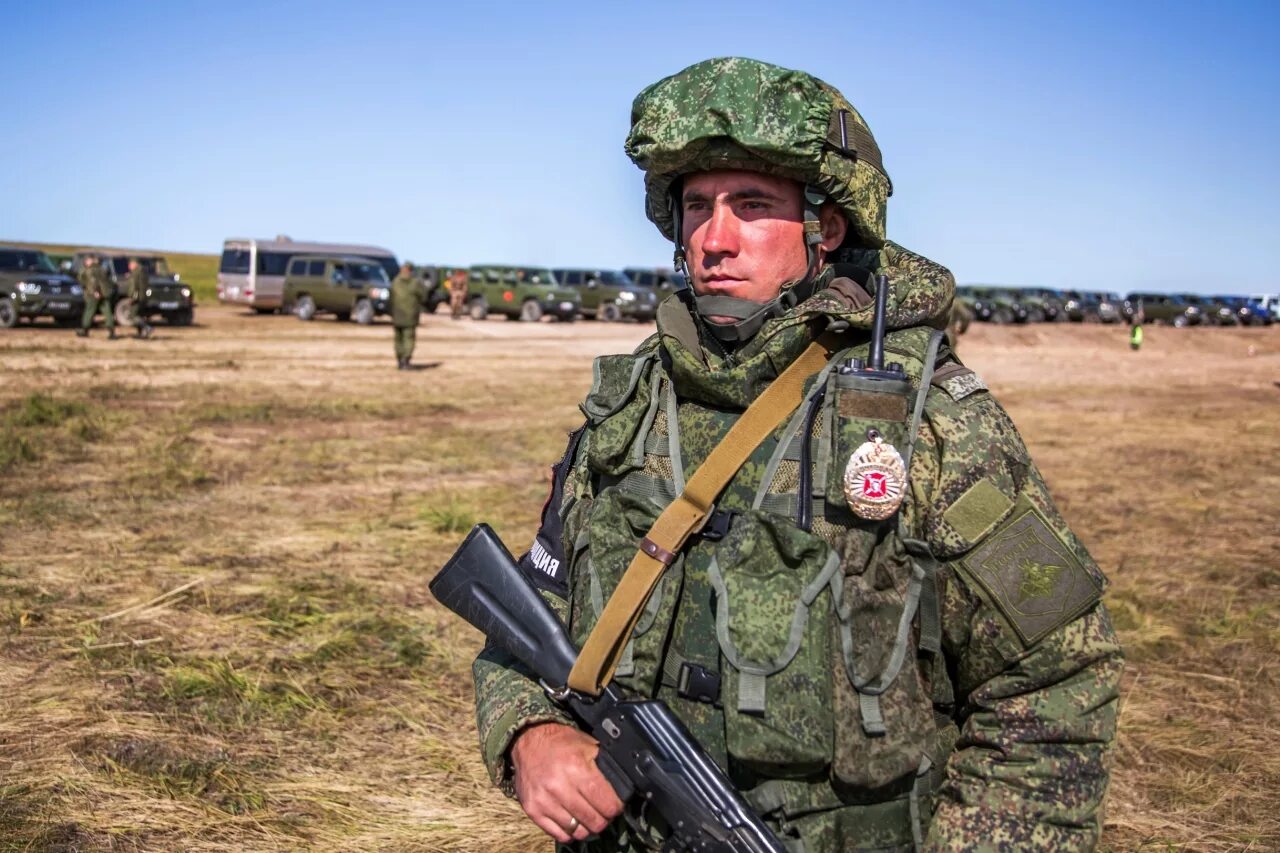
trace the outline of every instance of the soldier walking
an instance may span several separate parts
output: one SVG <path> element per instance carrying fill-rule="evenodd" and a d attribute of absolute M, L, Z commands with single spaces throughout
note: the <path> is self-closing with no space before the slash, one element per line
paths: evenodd
<path fill-rule="evenodd" d="M 464 269 L 454 269 L 451 274 L 448 282 L 452 319 L 457 320 L 461 319 L 465 311 L 468 294 L 468 272 Z"/>
<path fill-rule="evenodd" d="M 77 336 L 85 337 L 89 335 L 96 315 L 100 308 L 103 312 L 109 339 L 116 339 L 114 308 L 116 289 L 115 283 L 109 279 L 104 268 L 100 265 L 97 256 L 88 255 L 77 277 L 83 290 L 85 305 L 80 329 L 76 331 Z"/>
<path fill-rule="evenodd" d="M 143 307 L 150 281 L 148 272 L 144 264 L 138 258 L 132 258 L 129 262 L 128 296 L 133 302 L 131 314 L 133 324 L 135 328 L 135 335 L 139 338 L 146 339 L 151 337 L 153 329 L 146 319 Z"/>
<path fill-rule="evenodd" d="M 391 301 L 394 332 L 394 346 L 398 369 L 403 370 L 409 369 L 411 359 L 416 343 L 416 330 L 422 309 L 427 297 L 425 285 L 414 275 L 412 265 L 406 261 L 401 267 L 391 286 Z"/>

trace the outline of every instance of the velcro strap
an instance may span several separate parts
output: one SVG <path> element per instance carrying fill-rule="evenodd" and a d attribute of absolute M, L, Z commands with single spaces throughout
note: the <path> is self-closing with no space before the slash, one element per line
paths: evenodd
<path fill-rule="evenodd" d="M 883 165 L 880 149 L 870 131 L 852 117 L 847 110 L 835 109 L 831 113 L 826 141 L 831 146 L 846 153 L 856 160 L 862 160 L 870 165 L 886 178 L 890 185 L 889 195 L 892 195 L 892 182 Z"/>

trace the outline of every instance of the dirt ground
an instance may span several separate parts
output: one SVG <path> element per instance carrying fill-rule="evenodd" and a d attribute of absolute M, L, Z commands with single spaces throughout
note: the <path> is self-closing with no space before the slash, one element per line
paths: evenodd
<path fill-rule="evenodd" d="M 516 807 L 490 788 L 476 752 L 469 664 L 480 638 L 432 601 L 425 584 L 474 522 L 486 519 L 516 548 L 528 541 L 544 494 L 548 464 L 558 456 L 589 382 L 592 355 L 628 350 L 652 330 L 648 326 L 451 321 L 441 313 L 419 329 L 417 371 L 394 371 L 390 327 L 256 316 L 202 304 L 195 328 L 159 328 L 152 341 L 80 339 L 50 326 L 0 331 L 0 831 L 0 850 L 549 850 Z M 960 350 L 1011 412 L 1065 514 L 1113 581 L 1107 598 L 1129 657 L 1104 844 L 1110 849 L 1269 850 L 1280 848 L 1280 524 L 1280 329 L 1149 329 L 1142 352 L 1131 353 L 1121 328 L 1055 325 L 1012 329 L 975 326 Z"/>

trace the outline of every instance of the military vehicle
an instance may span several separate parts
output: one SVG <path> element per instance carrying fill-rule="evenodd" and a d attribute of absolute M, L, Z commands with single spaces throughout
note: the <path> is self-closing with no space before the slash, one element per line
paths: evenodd
<path fill-rule="evenodd" d="M 484 264 L 470 266 L 468 290 L 468 311 L 472 320 L 483 320 L 491 313 L 502 315 L 509 320 L 536 322 L 546 315 L 565 322 L 573 321 L 580 312 L 582 301 L 578 291 L 561 285 L 551 270 L 547 268 Z"/>
<path fill-rule="evenodd" d="M 684 277 L 670 268 L 625 268 L 621 272 L 638 286 L 651 288 L 659 292 L 658 302 L 662 301 L 662 293 L 672 291 L 684 285 Z"/>
<path fill-rule="evenodd" d="M 624 273 L 609 270 L 589 269 L 555 269 L 554 273 L 558 281 L 563 285 L 577 289 L 581 297 L 583 316 L 607 322 L 618 322 L 625 318 L 646 321 L 654 320 L 660 298 L 655 287 L 637 285 Z"/>
<path fill-rule="evenodd" d="M 1063 307 L 1067 319 L 1071 322 L 1100 323 L 1115 323 L 1121 321 L 1121 299 L 1118 294 L 1099 292 L 1068 290 L 1063 293 L 1065 300 Z"/>
<path fill-rule="evenodd" d="M 441 304 L 449 304 L 450 294 L 446 285 L 455 268 L 466 270 L 467 267 L 442 265 L 420 265 L 415 267 L 415 273 L 427 289 L 427 303 L 424 309 L 426 313 L 434 313 Z"/>
<path fill-rule="evenodd" d="M 1020 288 L 1012 292 L 1016 299 L 1026 308 L 1027 314 L 1026 322 L 1032 323 L 1065 321 L 1067 318 L 1065 310 L 1065 300 L 1059 291 L 1047 288 Z"/>
<path fill-rule="evenodd" d="M 109 249 L 80 249 L 73 255 L 72 270 L 76 275 L 83 269 L 85 258 L 90 255 L 96 256 L 110 278 L 116 285 L 118 298 L 115 306 L 116 322 L 122 326 L 133 323 L 134 309 L 132 301 L 127 298 L 129 285 L 129 262 L 136 257 L 148 274 L 148 285 L 138 312 L 143 319 L 150 319 L 156 316 L 162 317 L 169 326 L 190 326 L 194 319 L 194 300 L 191 288 L 181 282 L 179 275 L 170 271 L 165 257 L 156 253 Z"/>
<path fill-rule="evenodd" d="M 1123 314 L 1128 322 L 1132 322 L 1140 310 L 1144 321 L 1148 323 L 1170 325 L 1178 328 L 1203 324 L 1205 320 L 1200 306 L 1189 303 L 1180 295 L 1143 292 L 1135 292 L 1127 295 L 1124 303 Z"/>
<path fill-rule="evenodd" d="M 59 271 L 45 253 L 39 250 L 0 246 L 0 328 L 12 328 L 22 317 L 32 322 L 38 317 L 50 316 L 57 325 L 68 327 L 77 325 L 83 315 L 84 303 L 82 289 L 73 277 Z"/>
<path fill-rule="evenodd" d="M 384 266 L 379 259 L 356 256 L 312 255 L 301 254 L 291 258 L 285 275 L 282 296 L 282 307 L 304 321 L 312 321 L 319 312 L 332 313 L 338 321 L 354 320 L 363 326 L 371 323 L 376 316 L 390 314 L 390 283 Z"/>
<path fill-rule="evenodd" d="M 1023 323 L 1028 322 L 1028 310 L 1013 289 L 971 285 L 962 287 L 963 298 L 972 310 L 976 320 L 998 324 Z"/>
<path fill-rule="evenodd" d="M 1237 326 L 1240 322 L 1235 310 L 1222 302 L 1216 297 L 1194 294 L 1180 294 L 1179 296 L 1189 305 L 1198 307 L 1202 313 L 1204 324 L 1218 326 Z"/>
<path fill-rule="evenodd" d="M 229 238 L 224 243 L 217 276 L 217 297 L 219 301 L 247 305 L 260 314 L 271 314 L 282 309 L 284 280 L 290 260 L 297 255 L 332 257 L 356 257 L 378 260 L 389 280 L 397 274 L 400 264 L 390 250 L 378 246 L 295 241 L 287 235 L 279 235 L 274 239 Z"/>

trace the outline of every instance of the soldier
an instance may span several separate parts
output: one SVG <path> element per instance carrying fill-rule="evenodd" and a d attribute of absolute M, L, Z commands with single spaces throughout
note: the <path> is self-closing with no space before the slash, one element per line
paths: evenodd
<path fill-rule="evenodd" d="M 137 258 L 131 258 L 129 262 L 128 296 L 132 302 L 132 321 L 135 327 L 135 335 L 139 338 L 146 339 L 151 337 L 153 330 L 146 318 L 144 308 L 150 281 L 150 277 L 145 265 Z"/>
<path fill-rule="evenodd" d="M 1058 513 L 1011 420 L 978 376 L 955 361 L 942 336 L 955 283 L 948 270 L 885 239 L 885 209 L 891 186 L 870 130 L 838 90 L 806 74 L 746 59 L 716 59 L 697 64 L 644 90 L 634 102 L 626 152 L 645 173 L 648 216 L 670 240 L 691 287 L 660 305 L 656 333 L 630 355 L 600 357 L 583 408 L 588 420 L 556 467 L 540 531 L 521 567 L 558 611 L 583 654 L 568 684 L 587 692 L 612 676 L 623 691 L 664 700 L 792 850 L 1087 850 L 1098 843 L 1123 658 L 1101 598 L 1105 578 Z M 515 662 L 487 648 L 474 667 L 482 754 L 492 776 L 556 842 L 591 850 L 646 850 L 660 833 L 632 803 L 624 807 L 593 761 L 597 747 Z M 731 427 L 754 422 L 778 425 L 726 470 L 710 516 L 684 540 L 653 524 L 660 513 L 688 503 L 682 492 Z M 878 275 L 887 277 L 886 351 L 899 370 L 866 371 Z M 648 598 L 618 584 L 631 562 L 666 566 Z M 775 383 L 800 401 L 776 404 Z"/>
<path fill-rule="evenodd" d="M 426 289 L 422 281 L 414 275 L 412 264 L 407 261 L 401 265 L 399 273 L 392 282 L 391 292 L 392 315 L 394 330 L 394 345 L 398 369 L 403 370 L 409 369 L 411 359 L 416 343 L 416 331 L 421 311 L 427 297 Z"/>
<path fill-rule="evenodd" d="M 452 320 L 458 320 L 462 318 L 466 309 L 466 305 L 468 294 L 468 271 L 464 269 L 456 269 L 451 272 L 448 282 Z"/>
<path fill-rule="evenodd" d="M 81 326 L 76 332 L 77 336 L 85 337 L 89 335 L 97 312 L 102 309 L 109 339 L 116 339 L 114 308 L 116 289 L 115 283 L 109 278 L 96 256 L 87 255 L 84 260 L 84 264 L 77 277 L 83 291 L 85 303 Z"/>

